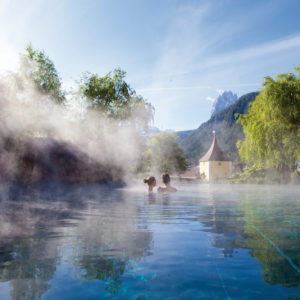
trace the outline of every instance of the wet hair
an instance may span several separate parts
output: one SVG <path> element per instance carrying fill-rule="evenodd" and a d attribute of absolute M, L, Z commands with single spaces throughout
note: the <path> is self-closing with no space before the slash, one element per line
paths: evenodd
<path fill-rule="evenodd" d="M 144 183 L 147 183 L 149 187 L 150 186 L 156 181 L 156 180 L 154 176 L 151 176 L 147 177 L 145 180 L 144 178 Z"/>
<path fill-rule="evenodd" d="M 162 175 L 162 180 L 164 184 L 166 184 L 170 183 L 170 177 L 168 173 L 166 173 Z"/>

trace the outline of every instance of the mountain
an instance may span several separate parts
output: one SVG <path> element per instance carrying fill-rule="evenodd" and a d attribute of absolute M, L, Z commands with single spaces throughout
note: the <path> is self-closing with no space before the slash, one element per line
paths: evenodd
<path fill-rule="evenodd" d="M 179 137 L 179 142 L 184 151 L 184 154 L 188 161 L 193 164 L 198 163 L 200 158 L 207 152 L 211 144 L 213 137 L 212 131 L 215 130 L 218 143 L 224 152 L 233 160 L 237 159 L 238 155 L 238 151 L 236 145 L 237 141 L 244 138 L 243 130 L 241 125 L 236 123 L 237 118 L 236 114 L 238 113 L 245 114 L 248 110 L 248 104 L 253 101 L 258 94 L 256 91 L 242 96 L 233 104 L 212 116 L 208 121 L 204 123 L 197 129 L 192 131 L 183 138 L 180 139 L 180 134 Z"/>
<path fill-rule="evenodd" d="M 175 133 L 178 137 L 177 141 L 179 142 L 177 143 L 181 143 L 181 141 L 185 139 L 193 130 L 187 130 L 185 131 L 176 131 Z"/>
<path fill-rule="evenodd" d="M 158 127 L 150 126 L 146 129 L 145 133 L 149 135 L 153 133 L 159 133 L 160 131 L 160 129 Z"/>
<path fill-rule="evenodd" d="M 140 134 L 142 139 L 145 141 L 149 138 L 151 134 L 155 134 L 160 132 L 160 129 L 156 127 L 152 126 L 149 126 L 147 129 L 143 130 Z"/>
<path fill-rule="evenodd" d="M 236 102 L 237 98 L 237 95 L 232 93 L 231 91 L 225 91 L 217 97 L 214 101 L 212 109 L 211 116 L 212 117 L 217 113 L 228 107 Z"/>
<path fill-rule="evenodd" d="M 145 130 L 141 133 L 141 137 L 145 140 L 147 140 L 150 136 L 152 134 L 156 134 L 161 132 L 172 133 L 178 136 L 178 140 L 177 140 L 180 144 L 180 141 L 184 139 L 188 134 L 192 132 L 192 130 L 180 131 L 176 131 L 172 129 L 160 130 L 159 128 L 155 127 L 149 126 L 149 128 Z"/>

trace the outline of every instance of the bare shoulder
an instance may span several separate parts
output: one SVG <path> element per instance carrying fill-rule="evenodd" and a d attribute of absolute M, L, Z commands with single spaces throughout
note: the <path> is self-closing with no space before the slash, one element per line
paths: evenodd
<path fill-rule="evenodd" d="M 173 187 L 169 187 L 169 191 L 174 193 L 177 192 L 177 189 Z"/>
<path fill-rule="evenodd" d="M 159 193 L 173 193 L 177 192 L 177 189 L 171 186 L 167 186 L 169 187 L 159 187 L 158 190 Z"/>
<path fill-rule="evenodd" d="M 159 186 L 157 190 L 160 194 L 161 193 L 166 191 L 166 188 L 160 187 Z"/>

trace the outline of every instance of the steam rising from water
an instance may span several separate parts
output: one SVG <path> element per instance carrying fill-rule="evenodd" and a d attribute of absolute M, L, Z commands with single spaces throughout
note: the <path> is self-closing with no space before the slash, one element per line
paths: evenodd
<path fill-rule="evenodd" d="M 87 99 L 81 98 L 77 95 L 69 97 L 65 104 L 59 105 L 48 95 L 42 94 L 34 87 L 34 83 L 18 73 L 12 73 L 0 78 L 0 101 L 1 109 L 0 116 L 1 120 L 0 137 L 0 145 L 2 148 L 4 137 L 20 138 L 18 137 L 50 137 L 57 140 L 69 142 L 76 146 L 98 162 L 110 166 L 114 166 L 127 172 L 136 160 L 139 154 L 139 146 L 137 132 L 133 125 L 119 126 L 117 121 L 108 120 L 99 112 L 87 110 Z M 15 167 L 11 162 L 11 168 Z"/>

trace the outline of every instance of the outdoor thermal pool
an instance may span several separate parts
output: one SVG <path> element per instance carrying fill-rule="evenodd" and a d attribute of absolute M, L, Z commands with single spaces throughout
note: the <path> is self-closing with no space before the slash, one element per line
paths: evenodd
<path fill-rule="evenodd" d="M 291 186 L 278 186 L 183 184 L 174 184 L 181 191 L 167 196 L 158 195 L 148 196 L 145 186 L 112 189 L 97 185 L 91 185 L 29 189 L 2 189 L 0 204 L 0 299 L 281 299 L 300 299 L 300 188 Z"/>

